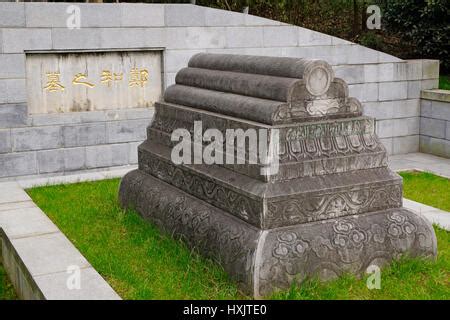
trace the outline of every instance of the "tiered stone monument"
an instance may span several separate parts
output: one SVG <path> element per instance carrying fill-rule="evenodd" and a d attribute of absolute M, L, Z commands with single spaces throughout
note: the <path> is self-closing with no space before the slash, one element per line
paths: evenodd
<path fill-rule="evenodd" d="M 176 237 L 180 237 L 201 253 L 219 262 L 239 284 L 243 291 L 256 297 L 268 295 L 276 289 L 288 288 L 292 283 L 316 275 L 326 280 L 345 272 L 362 273 L 372 264 L 379 265 L 405 254 L 412 256 L 435 256 L 437 251 L 435 234 L 430 222 L 402 207 L 402 179 L 387 167 L 386 151 L 374 132 L 374 119 L 362 116 L 361 105 L 356 99 L 348 97 L 348 87 L 344 81 L 335 77 L 332 68 L 325 61 L 288 58 L 211 54 L 198 54 L 191 58 L 188 67 L 177 73 L 176 84 L 166 90 L 163 101 L 156 104 L 156 113 L 148 132 L 148 138 L 139 148 L 139 169 L 131 172 L 123 178 L 120 189 L 120 201 L 124 207 L 133 207 L 143 216 Z M 173 164 L 170 151 L 176 142 L 170 141 L 174 129 L 183 128 L 194 134 L 194 121 L 202 121 L 202 129 L 218 128 L 224 135 L 227 128 L 262 129 L 269 131 L 267 136 L 278 156 L 269 158 L 279 163 L 278 171 L 264 170 L 274 163 L 260 160 L 253 165 L 246 156 L 246 164 Z M 246 146 L 248 154 L 254 146 Z M 273 140 L 276 130 L 279 140 Z"/>

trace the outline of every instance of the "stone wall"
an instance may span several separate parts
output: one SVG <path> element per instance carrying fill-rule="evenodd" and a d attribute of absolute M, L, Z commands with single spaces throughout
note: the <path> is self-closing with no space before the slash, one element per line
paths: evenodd
<path fill-rule="evenodd" d="M 421 111 L 420 134 L 420 152 L 428 153 L 443 157 L 450 158 L 450 91 L 446 90 L 425 90 L 422 92 Z"/>
<path fill-rule="evenodd" d="M 45 115 L 29 116 L 27 99 L 25 51 L 77 50 L 146 49 L 163 49 L 165 87 L 173 84 L 176 72 L 187 64 L 188 59 L 194 54 L 200 52 L 215 52 L 315 58 L 326 59 L 333 67 L 337 76 L 343 78 L 349 85 L 350 95 L 359 99 L 363 103 L 364 113 L 377 119 L 377 132 L 390 154 L 413 152 L 419 151 L 420 103 L 420 90 L 438 87 L 439 62 L 434 60 L 419 60 L 407 61 L 340 39 L 306 29 L 250 15 L 184 4 L 76 4 L 81 10 L 81 29 L 70 30 L 66 26 L 68 3 L 0 3 L 0 138 L 0 179 L 8 176 L 29 175 L 120 165 L 125 164 L 125 158 L 121 158 L 126 146 L 130 148 L 142 139 L 152 111 L 146 111 L 139 126 L 134 125 L 130 128 L 128 119 L 110 118 L 110 111 L 101 112 L 95 115 L 74 114 L 55 116 Z M 79 148 L 85 152 L 85 163 L 75 169 L 66 163 L 72 163 L 71 154 L 79 154 L 70 148 Z M 75 138 L 78 144 L 65 143 L 71 125 L 92 129 L 80 129 Z M 45 156 L 52 157 L 59 154 L 57 164 L 48 172 Z M 118 132 L 130 132 L 118 141 L 108 135 L 116 128 Z M 19 142 L 29 136 L 38 143 L 25 147 Z M 86 126 L 82 119 L 92 117 L 100 118 Z M 101 132 L 105 131 L 104 139 L 91 136 L 92 132 Z M 135 163 L 135 155 L 128 154 L 128 163 Z M 110 159 L 92 161 L 87 159 Z"/>

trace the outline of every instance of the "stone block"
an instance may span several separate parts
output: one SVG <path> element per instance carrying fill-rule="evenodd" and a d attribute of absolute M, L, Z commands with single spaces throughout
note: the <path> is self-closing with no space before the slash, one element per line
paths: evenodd
<path fill-rule="evenodd" d="M 142 143 L 140 142 L 133 142 L 129 143 L 129 164 L 137 164 L 138 162 L 138 146 Z"/>
<path fill-rule="evenodd" d="M 432 101 L 432 116 L 430 117 L 437 119 L 446 120 L 450 121 L 450 103 L 438 101 Z"/>
<path fill-rule="evenodd" d="M 33 126 L 47 126 L 67 124 L 72 124 L 80 122 L 80 113 L 76 112 L 77 113 L 71 113 L 49 114 L 34 114 L 30 115 L 30 124 Z"/>
<path fill-rule="evenodd" d="M 169 5 L 169 4 L 164 6 L 165 8 L 165 25 L 170 27 L 173 26 L 205 26 L 205 14 L 206 10 L 204 7 L 187 4 L 179 4 Z"/>
<path fill-rule="evenodd" d="M 91 124 L 71 125 L 67 125 L 62 128 L 63 138 L 65 148 L 66 147 L 72 147 L 94 145 L 102 144 L 106 143 L 106 125 L 103 123 L 93 123 Z"/>
<path fill-rule="evenodd" d="M 422 60 L 418 59 L 416 60 L 406 60 L 406 79 L 409 80 L 422 80 Z"/>
<path fill-rule="evenodd" d="M 445 138 L 446 132 L 446 122 L 445 120 L 441 120 L 429 118 L 421 117 L 420 124 L 420 134 L 437 138 Z"/>
<path fill-rule="evenodd" d="M 172 50 L 168 49 L 165 53 L 165 59 L 164 63 L 165 69 L 165 73 L 174 73 L 187 66 L 190 57 L 198 53 L 202 53 L 202 50 Z"/>
<path fill-rule="evenodd" d="M 364 73 L 364 82 L 379 82 L 379 75 L 378 77 L 379 71 L 379 64 L 365 64 L 363 65 Z"/>
<path fill-rule="evenodd" d="M 264 39 L 263 28 L 257 27 L 225 27 L 226 39 L 226 48 L 242 48 L 249 47 L 247 48 L 258 47 L 263 47 Z"/>
<path fill-rule="evenodd" d="M 207 8 L 205 11 L 205 26 L 239 26 L 245 24 L 245 14 L 237 12 L 223 10 L 219 9 Z"/>
<path fill-rule="evenodd" d="M 245 14 L 245 25 L 250 26 L 267 26 L 280 25 L 282 24 L 278 21 L 260 17 L 248 14 Z"/>
<path fill-rule="evenodd" d="M 113 4 L 103 4 L 100 11 L 97 5 L 79 3 L 75 4 L 69 3 L 53 3 L 49 5 L 45 3 L 25 3 L 26 25 L 29 28 L 41 28 L 45 27 L 52 28 L 67 28 L 68 24 L 67 23 L 73 13 L 72 7 L 74 6 L 80 9 L 81 19 L 80 17 L 81 28 L 100 27 L 109 27 L 120 26 L 123 21 L 122 16 L 123 14 L 121 5 Z"/>
<path fill-rule="evenodd" d="M 134 120 L 118 121 L 108 122 L 106 125 L 107 139 L 108 143 L 130 142 L 135 141 L 143 141 L 146 137 L 146 129 L 149 124 L 149 119 L 138 120 Z"/>
<path fill-rule="evenodd" d="M 167 43 L 166 35 L 167 33 L 167 29 L 153 27 L 155 28 L 101 28 L 101 48 L 130 48 L 159 47 L 166 47 Z"/>
<path fill-rule="evenodd" d="M 52 28 L 67 28 L 67 21 L 71 13 L 66 12 L 72 4 L 68 3 L 52 3 L 50 6 L 46 3 L 25 3 L 25 7 L 26 23 L 27 28 L 41 28 L 45 27 Z M 81 21 L 83 18 L 83 12 L 81 12 Z M 76 5 L 80 8 L 80 3 Z"/>
<path fill-rule="evenodd" d="M 424 90 L 433 89 L 437 89 L 439 86 L 439 78 L 437 78 L 435 79 L 422 80 L 421 83 L 421 89 Z"/>
<path fill-rule="evenodd" d="M 393 147 L 392 142 L 393 138 L 380 138 L 380 140 L 383 145 L 386 149 L 387 154 L 390 155 L 392 154 Z"/>
<path fill-rule="evenodd" d="M 408 99 L 415 99 L 420 98 L 421 94 L 421 87 L 422 83 L 421 80 L 415 80 L 413 81 L 408 81 L 407 84 L 407 95 Z"/>
<path fill-rule="evenodd" d="M 364 74 L 365 69 L 365 65 L 342 65 L 333 67 L 336 77 L 343 79 L 347 84 L 360 84 L 365 82 L 364 80 L 365 72 Z"/>
<path fill-rule="evenodd" d="M 26 50 L 48 50 L 52 49 L 52 34 L 50 29 L 2 29 L 3 51 L 5 53 L 22 53 Z"/>
<path fill-rule="evenodd" d="M 62 272 L 42 275 L 34 277 L 34 280 L 39 287 L 46 300 L 120 300 L 120 298 L 117 294 L 99 274 L 91 267 L 80 269 L 80 290 L 70 290 L 67 286 L 67 279 L 68 275 L 67 272 Z"/>
<path fill-rule="evenodd" d="M 380 139 L 385 138 L 389 138 L 393 137 L 393 120 L 391 119 L 387 119 L 385 120 L 380 120 L 376 121 L 376 132 L 378 136 Z"/>
<path fill-rule="evenodd" d="M 94 146 L 90 146 L 86 147 L 86 168 L 95 168 L 117 166 L 128 164 L 128 158 L 129 147 L 127 143 L 122 144 L 117 144 Z"/>
<path fill-rule="evenodd" d="M 121 27 L 153 27 L 164 26 L 164 5 L 156 4 L 148 4 L 128 3 L 124 3 L 120 5 L 122 10 Z M 116 25 L 117 27 L 117 20 Z"/>
<path fill-rule="evenodd" d="M 441 139 L 425 136 L 420 136 L 420 151 L 426 153 L 432 154 L 437 156 L 449 158 L 450 156 L 450 142 L 449 140 Z"/>
<path fill-rule="evenodd" d="M 176 74 L 175 72 L 166 72 L 165 75 L 164 81 L 164 85 L 165 89 L 170 86 L 174 84 L 175 84 L 175 80 Z"/>
<path fill-rule="evenodd" d="M 64 160 L 64 169 L 65 171 L 69 171 L 80 170 L 86 168 L 86 149 L 84 148 L 64 148 L 66 149 L 62 149 Z"/>
<path fill-rule="evenodd" d="M 432 101 L 428 100 L 421 99 L 420 102 L 420 113 L 421 117 L 426 117 L 431 118 L 432 116 Z"/>
<path fill-rule="evenodd" d="M 418 135 L 420 132 L 420 117 L 412 117 L 408 118 L 392 119 L 393 135 L 393 137 L 403 136 Z"/>
<path fill-rule="evenodd" d="M 332 45 L 332 37 L 328 35 L 318 32 L 303 28 L 299 27 L 298 28 L 298 45 L 301 46 L 327 45 Z"/>
<path fill-rule="evenodd" d="M 31 208 L 19 209 L 0 212 L 0 225 L 7 235 L 9 239 L 14 239 L 24 237 L 28 237 L 48 233 L 54 233 L 60 231 L 38 207 Z"/>
<path fill-rule="evenodd" d="M 20 176 L 36 174 L 37 173 L 36 156 L 35 152 L 22 152 L 18 153 L 14 153 L 0 154 L 0 177 L 5 177 Z"/>
<path fill-rule="evenodd" d="M 104 28 L 111 27 L 120 26 L 121 22 L 122 14 L 122 6 L 120 5 L 108 3 L 103 3 L 101 6 L 101 11 L 96 5 L 88 4 L 80 4 L 79 6 L 81 10 L 81 28 L 94 28 L 99 27 Z"/>
<path fill-rule="evenodd" d="M 418 152 L 419 150 L 419 135 L 411 135 L 409 136 L 397 137 L 393 137 L 393 150 L 392 154 L 402 154 Z"/>
<path fill-rule="evenodd" d="M 357 45 L 351 45 L 349 46 L 335 46 L 334 48 L 338 49 L 340 48 L 346 50 L 342 52 L 338 51 L 343 57 L 347 52 L 346 62 L 350 64 L 371 63 L 377 63 L 379 60 L 379 52 L 375 50 L 363 46 Z"/>
<path fill-rule="evenodd" d="M 364 103 L 363 107 L 365 115 L 374 117 L 380 120 L 396 118 L 420 117 L 420 99 L 409 99 L 411 100 L 388 101 L 372 102 L 368 102 Z"/>
<path fill-rule="evenodd" d="M 450 140 L 450 121 L 447 121 L 446 124 L 446 136 L 445 138 L 446 140 Z"/>
<path fill-rule="evenodd" d="M 53 150 L 46 150 L 37 152 L 37 157 L 38 169 L 40 174 L 46 173 L 59 172 L 64 172 L 64 162 L 63 153 L 62 149 L 57 149 Z"/>
<path fill-rule="evenodd" d="M 98 28 L 69 29 L 65 28 L 55 28 L 51 31 L 52 33 L 53 49 L 97 49 L 102 47 L 102 29 Z"/>
<path fill-rule="evenodd" d="M 167 28 L 167 49 L 190 49 L 223 48 L 227 46 L 225 27 L 186 27 L 182 28 Z M 261 31 L 261 36 L 262 34 L 262 28 Z"/>
<path fill-rule="evenodd" d="M 4 27 L 8 28 L 15 27 L 25 27 L 25 11 L 23 3 L 0 3 L 0 27 Z"/>
<path fill-rule="evenodd" d="M 391 62 L 402 62 L 403 60 L 394 56 L 381 52 L 378 52 L 379 60 L 380 63 Z"/>
<path fill-rule="evenodd" d="M 297 46 L 298 42 L 298 28 L 291 26 L 267 26 L 263 28 L 263 36 L 264 46 L 267 47 L 294 46 Z"/>
<path fill-rule="evenodd" d="M 85 156 L 85 148 L 64 148 L 66 149 L 61 149 L 38 151 L 37 156 L 39 169 L 39 173 L 46 173 L 61 172 L 79 170 L 84 169 L 86 165 Z"/>
<path fill-rule="evenodd" d="M 61 232 L 56 233 L 41 235 L 28 238 L 15 239 L 11 241 L 19 256 L 33 277 L 48 274 L 60 272 L 66 273 L 69 266 L 77 266 L 80 268 L 85 268 L 90 266 L 88 262 Z"/>
<path fill-rule="evenodd" d="M 26 125 L 28 121 L 28 117 L 27 106 L 24 104 L 6 104 L 4 105 L 0 105 L 0 128 L 6 128 Z M 1 80 L 0 82 L 0 90 L 1 88 Z"/>
<path fill-rule="evenodd" d="M 13 151 L 22 151 L 35 150 L 50 149 L 59 148 L 63 146 L 62 129 L 60 126 L 48 126 L 44 127 L 37 127 L 15 128 L 11 129 L 11 136 L 13 148 Z"/>
<path fill-rule="evenodd" d="M 0 78 L 25 78 L 25 54 L 0 54 Z"/>
<path fill-rule="evenodd" d="M 422 59 L 422 79 L 434 79 L 439 78 L 439 60 Z"/>
<path fill-rule="evenodd" d="M 382 63 L 378 64 L 378 80 L 381 82 L 386 82 L 399 81 L 406 80 L 407 76 L 407 70 L 406 63 L 402 62 L 403 63 Z"/>
<path fill-rule="evenodd" d="M 450 91 L 448 90 L 439 89 L 436 89 L 432 90 L 422 90 L 421 94 L 421 98 L 429 100 L 446 102 L 450 104 Z"/>
<path fill-rule="evenodd" d="M 392 100 L 398 100 L 407 99 L 407 82 L 405 81 L 403 82 L 383 82 L 379 83 L 379 100 L 381 101 Z"/>
<path fill-rule="evenodd" d="M 25 79 L 0 79 L 0 88 L 4 88 L 6 91 L 0 94 L 0 99 L 5 103 L 14 104 L 23 103 L 27 101 L 26 83 Z"/>
<path fill-rule="evenodd" d="M 11 144 L 11 133 L 9 129 L 0 129 L 0 153 L 7 153 L 11 152 L 12 149 Z"/>
<path fill-rule="evenodd" d="M 353 84 L 348 86 L 349 90 L 349 96 L 354 97 L 361 101 L 361 102 L 376 101 L 378 100 L 378 83 L 364 83 L 362 84 Z"/>
<path fill-rule="evenodd" d="M 7 102 L 7 86 L 6 81 L 2 80 L 0 80 L 0 104 L 8 103 Z M 1 35 L 1 31 L 0 33 Z"/>

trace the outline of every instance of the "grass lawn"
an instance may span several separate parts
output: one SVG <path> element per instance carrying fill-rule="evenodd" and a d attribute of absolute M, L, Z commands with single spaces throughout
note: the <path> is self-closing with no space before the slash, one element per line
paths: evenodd
<path fill-rule="evenodd" d="M 450 75 L 441 75 L 439 78 L 439 89 L 450 90 Z"/>
<path fill-rule="evenodd" d="M 1 264 L 0 265 L 0 300 L 14 300 L 18 299 L 16 295 L 13 287 L 9 280 L 5 270 Z"/>
<path fill-rule="evenodd" d="M 241 299 L 246 297 L 240 295 L 235 285 L 219 266 L 191 251 L 182 243 L 162 234 L 152 225 L 142 219 L 134 211 L 124 212 L 118 205 L 117 195 L 119 179 L 34 188 L 27 191 L 40 208 L 42 208 L 100 273 L 124 299 Z M 365 280 L 348 276 L 323 284 L 317 281 L 310 281 L 299 288 L 294 288 L 289 291 L 275 294 L 273 298 L 280 299 L 450 299 L 450 233 L 436 228 L 439 252 L 437 262 L 425 261 L 418 259 L 401 261 L 382 271 L 381 290 L 368 290 L 365 285 Z"/>
<path fill-rule="evenodd" d="M 399 173 L 403 178 L 404 185 L 403 186 L 404 197 L 408 199 L 441 209 L 441 210 L 450 211 L 450 180 L 427 172 L 409 171 Z"/>

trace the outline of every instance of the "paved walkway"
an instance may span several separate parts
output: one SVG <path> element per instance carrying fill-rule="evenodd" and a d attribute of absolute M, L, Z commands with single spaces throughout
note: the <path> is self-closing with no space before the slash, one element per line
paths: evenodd
<path fill-rule="evenodd" d="M 437 175 L 445 177 L 450 178 L 450 159 L 448 159 L 428 154 L 422 153 L 408 153 L 410 154 L 395 155 L 389 157 L 389 164 L 392 169 L 396 171 L 414 170 L 431 172 Z"/>

